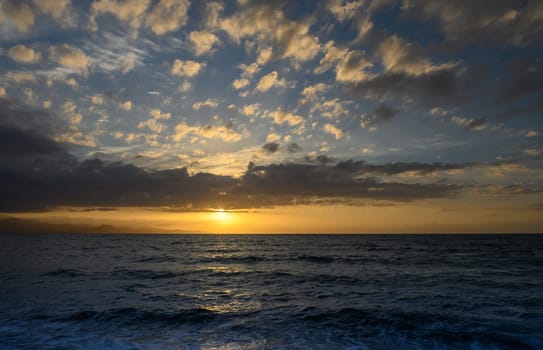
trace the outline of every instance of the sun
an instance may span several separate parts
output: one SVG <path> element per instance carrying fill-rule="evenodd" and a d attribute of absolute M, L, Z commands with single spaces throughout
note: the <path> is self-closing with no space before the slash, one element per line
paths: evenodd
<path fill-rule="evenodd" d="M 218 209 L 214 211 L 214 216 L 215 220 L 221 222 L 225 222 L 229 220 L 229 214 L 223 209 Z"/>

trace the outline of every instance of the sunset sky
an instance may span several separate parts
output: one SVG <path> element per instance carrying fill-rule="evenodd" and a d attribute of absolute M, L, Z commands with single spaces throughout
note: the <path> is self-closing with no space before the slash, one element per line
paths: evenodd
<path fill-rule="evenodd" d="M 443 0 L 265 1 L 110 0 L 88 1 L 50 0 L 0 1 L 0 232 L 356 232 L 543 232 L 543 2 L 539 0 Z"/>

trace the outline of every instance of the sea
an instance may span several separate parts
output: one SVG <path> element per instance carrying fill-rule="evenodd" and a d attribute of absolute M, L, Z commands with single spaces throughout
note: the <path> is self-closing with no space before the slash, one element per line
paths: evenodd
<path fill-rule="evenodd" d="M 5 234 L 0 236 L 0 349 L 543 349 L 543 235 L 231 235 Z"/>

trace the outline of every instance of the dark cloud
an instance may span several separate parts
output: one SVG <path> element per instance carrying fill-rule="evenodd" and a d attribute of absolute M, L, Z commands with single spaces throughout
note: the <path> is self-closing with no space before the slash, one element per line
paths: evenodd
<path fill-rule="evenodd" d="M 473 87 L 472 79 L 468 78 L 462 71 L 452 67 L 439 69 L 418 75 L 413 75 L 402 72 L 387 72 L 356 84 L 352 88 L 355 93 L 360 93 L 367 97 L 375 99 L 392 98 L 390 97 L 400 98 L 406 96 L 413 98 L 428 106 L 443 105 L 448 105 L 462 101 L 467 99 Z"/>
<path fill-rule="evenodd" d="M 506 66 L 506 71 L 507 75 L 503 81 L 498 87 L 498 97 L 499 101 L 508 101 L 527 96 L 543 91 L 543 62 L 536 62 L 520 58 L 516 58 L 508 62 Z"/>
<path fill-rule="evenodd" d="M 0 98 L 0 125 L 3 126 L 25 130 L 32 130 L 37 134 L 50 136 L 66 128 L 66 124 L 59 118 L 51 114 L 46 110 L 21 104 L 19 101 L 7 98 Z"/>
<path fill-rule="evenodd" d="M 55 142 L 32 131 L 26 131 L 13 127 L 0 125 L 0 155 L 14 157 L 23 156 L 31 154 L 39 154 L 43 155 L 65 153 L 64 147 Z"/>
<path fill-rule="evenodd" d="M 483 46 L 495 45 L 526 46 L 536 45 L 542 42 L 543 34 L 543 21 L 541 20 L 543 12 L 543 6 L 539 0 L 480 0 L 476 1 L 466 0 L 458 0 L 453 2 L 446 0 L 414 0 L 404 3 L 409 5 L 404 7 L 405 11 L 415 17 L 430 20 L 436 20 L 440 23 L 439 27 L 445 35 L 445 44 L 450 45 L 455 44 L 462 47 L 472 44 Z"/>
<path fill-rule="evenodd" d="M 274 153 L 278 151 L 280 146 L 279 145 L 278 143 L 274 142 L 269 142 L 271 143 L 267 143 L 262 146 L 262 150 L 266 153 Z"/>
<path fill-rule="evenodd" d="M 397 175 L 404 173 L 414 173 L 422 175 L 430 174 L 442 171 L 456 170 L 470 168 L 478 165 L 474 163 L 463 163 L 459 164 L 445 163 L 431 163 L 409 162 L 403 162 L 387 163 L 380 165 L 370 164 L 364 161 L 345 160 L 337 163 L 335 167 L 339 170 L 350 173 L 370 174 L 374 176 L 380 175 L 384 175 L 388 176 Z"/>
<path fill-rule="evenodd" d="M 301 146 L 294 142 L 287 144 L 287 148 L 286 148 L 288 153 L 296 153 L 301 151 L 302 150 Z"/>
<path fill-rule="evenodd" d="M 335 160 L 333 157 L 331 157 L 324 155 L 320 155 L 316 157 L 317 162 L 321 163 L 322 164 L 332 163 L 336 161 Z"/>
<path fill-rule="evenodd" d="M 365 126 L 369 126 L 386 122 L 390 120 L 399 113 L 399 110 L 391 107 L 385 104 L 381 104 L 367 115 L 367 116 L 363 118 L 363 122 Z"/>
<path fill-rule="evenodd" d="M 346 161 L 328 166 L 329 158 L 323 156 L 317 157 L 321 164 L 286 164 L 259 166 L 250 163 L 246 173 L 240 178 L 205 173 L 189 174 L 186 168 L 162 170 L 149 170 L 121 162 L 110 162 L 95 158 L 79 161 L 65 152 L 61 145 L 56 144 L 53 140 L 37 137 L 31 132 L 18 129 L 9 131 L 20 138 L 8 137 L 2 140 L 4 147 L 12 152 L 0 153 L 0 211 L 5 212 L 27 210 L 44 210 L 62 206 L 90 207 L 94 210 L 108 210 L 113 207 L 130 206 L 161 206 L 190 208 L 200 210 L 213 207 L 236 208 L 246 208 L 298 203 L 323 203 L 331 200 L 349 202 L 359 199 L 377 199 L 403 201 L 452 196 L 458 192 L 459 187 L 445 184 L 418 184 L 380 181 L 376 176 L 397 174 L 408 171 L 418 171 L 422 173 L 457 168 L 461 165 L 410 163 L 373 165 L 360 161 Z M 13 160 L 13 154 L 25 154 L 16 161 Z M 31 145 L 26 145 L 20 140 L 28 140 Z"/>

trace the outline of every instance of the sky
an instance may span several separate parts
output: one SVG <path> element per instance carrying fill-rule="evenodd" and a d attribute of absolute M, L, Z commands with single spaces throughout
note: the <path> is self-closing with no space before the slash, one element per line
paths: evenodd
<path fill-rule="evenodd" d="M 536 0 L 359 0 L 295 1 L 81 0 L 0 0 L 0 232 L 166 232 L 268 233 L 495 232 L 543 232 L 543 2 Z"/>

